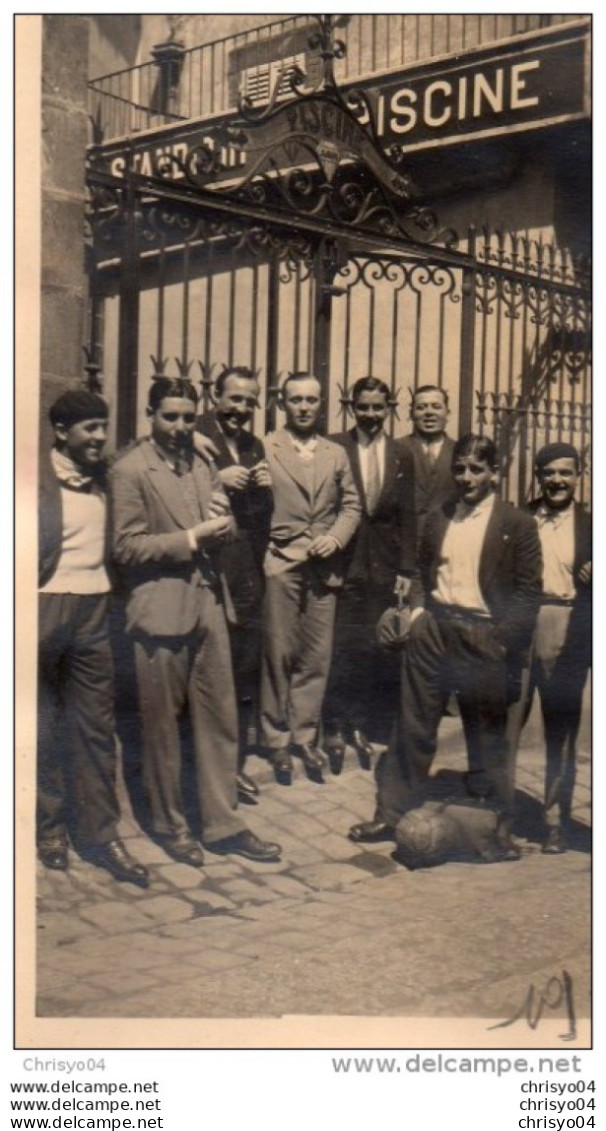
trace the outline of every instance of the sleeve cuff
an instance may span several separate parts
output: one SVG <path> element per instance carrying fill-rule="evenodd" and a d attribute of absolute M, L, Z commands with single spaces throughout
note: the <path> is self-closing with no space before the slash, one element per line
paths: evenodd
<path fill-rule="evenodd" d="M 189 546 L 193 556 L 197 551 L 198 547 L 196 538 L 192 527 L 186 531 Z"/>

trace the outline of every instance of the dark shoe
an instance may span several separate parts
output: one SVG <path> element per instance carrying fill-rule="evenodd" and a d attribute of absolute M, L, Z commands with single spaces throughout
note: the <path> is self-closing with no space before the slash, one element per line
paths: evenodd
<path fill-rule="evenodd" d="M 236 777 L 238 799 L 241 803 L 256 805 L 259 792 L 259 787 L 252 778 L 241 770 Z"/>
<path fill-rule="evenodd" d="M 492 863 L 509 862 L 519 860 L 521 856 L 520 850 L 514 842 L 509 838 L 505 838 L 501 842 L 494 846 L 484 850 L 481 854 L 481 858 L 484 863 Z"/>
<path fill-rule="evenodd" d="M 176 861 L 190 866 L 196 868 L 201 868 L 204 864 L 204 859 L 201 847 L 193 838 L 185 835 L 177 836 L 164 836 L 159 838 L 162 847 L 166 853 Z"/>
<path fill-rule="evenodd" d="M 287 750 L 276 750 L 271 753 L 271 762 L 273 766 L 275 776 L 278 783 L 284 785 L 290 785 L 292 781 L 293 767 L 292 758 Z"/>
<path fill-rule="evenodd" d="M 541 850 L 543 854 L 552 855 L 557 855 L 565 853 L 568 847 L 565 835 L 560 827 L 552 827 L 549 830 L 546 838 L 542 846 Z"/>
<path fill-rule="evenodd" d="M 395 840 L 395 830 L 393 826 L 381 821 L 367 821 L 352 826 L 348 835 L 350 840 L 356 843 L 376 843 Z"/>
<path fill-rule="evenodd" d="M 329 766 L 329 760 L 325 752 L 317 746 L 310 744 L 292 744 L 290 748 L 292 755 L 301 759 L 303 763 L 308 776 L 312 780 L 323 783 L 323 770 Z"/>
<path fill-rule="evenodd" d="M 207 845 L 210 851 L 222 855 L 239 855 L 247 859 L 258 862 L 264 862 L 279 861 L 282 850 L 280 844 L 262 841 L 251 831 L 247 829 L 238 833 Z"/>
<path fill-rule="evenodd" d="M 117 880 L 122 881 L 132 882 L 144 887 L 148 887 L 149 877 L 147 869 L 134 858 L 130 854 L 120 840 L 115 840 L 99 846 L 90 852 L 90 857 L 93 862 L 109 871 Z"/>
<path fill-rule="evenodd" d="M 68 868 L 68 851 L 66 843 L 57 841 L 55 842 L 48 842 L 39 844 L 37 849 L 39 859 L 47 869 L 52 870 L 65 872 Z"/>
<path fill-rule="evenodd" d="M 330 770 L 333 775 L 339 775 L 342 771 L 344 763 L 346 750 L 346 743 L 343 735 L 341 731 L 337 731 L 330 733 L 325 733 L 324 738 L 324 749 L 328 758 Z"/>
<path fill-rule="evenodd" d="M 355 729 L 352 733 L 351 740 L 351 744 L 354 748 L 358 757 L 360 767 L 365 770 L 370 770 L 372 766 L 373 752 L 372 746 L 367 738 L 360 729 Z"/>

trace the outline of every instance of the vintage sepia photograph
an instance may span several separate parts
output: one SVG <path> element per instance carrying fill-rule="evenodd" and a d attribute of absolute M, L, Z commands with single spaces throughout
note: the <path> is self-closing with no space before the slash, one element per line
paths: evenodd
<path fill-rule="evenodd" d="M 31 867 L 18 876 L 16 1045 L 28 1048 L 589 1048 L 591 1044 L 591 663 L 592 659 L 591 376 L 591 15 L 395 12 L 339 14 L 16 14 L 16 106 L 39 151 L 38 266 L 17 298 L 18 341 L 30 300 L 39 304 L 38 398 L 17 390 L 17 485 L 35 497 L 24 561 L 40 562 L 31 591 L 19 576 L 17 651 L 30 684 L 17 682 L 17 838 Z M 30 234 L 17 193 L 17 260 Z"/>

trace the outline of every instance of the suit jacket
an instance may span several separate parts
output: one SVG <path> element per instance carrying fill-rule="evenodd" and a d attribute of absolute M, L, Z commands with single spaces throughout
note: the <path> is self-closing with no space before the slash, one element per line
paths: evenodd
<path fill-rule="evenodd" d="M 568 633 L 568 640 L 575 649 L 579 662 L 587 665 L 591 664 L 592 636 L 592 584 L 582 581 L 579 576 L 581 567 L 592 560 L 592 518 L 578 503 L 574 501 L 574 544 L 573 579 L 576 590 L 576 595 Z M 535 514 L 543 500 L 535 499 L 529 505 L 530 514 Z"/>
<path fill-rule="evenodd" d="M 457 497 L 451 471 L 451 464 L 454 441 L 446 435 L 436 462 L 432 463 L 425 453 L 422 441 L 414 432 L 408 436 L 396 441 L 402 451 L 409 453 L 413 460 L 415 492 L 415 505 L 417 524 L 417 538 L 420 540 L 427 515 L 434 509 L 447 502 L 455 502 Z"/>
<path fill-rule="evenodd" d="M 179 480 L 148 439 L 144 439 L 117 459 L 110 471 L 109 492 L 113 560 L 123 572 L 129 591 L 126 610 L 127 629 L 148 635 L 180 637 L 191 633 L 197 624 L 199 613 L 195 581 L 198 559 L 190 546 L 187 532 L 192 522 Z M 222 492 L 217 473 L 196 453 L 193 460 L 193 476 L 203 519 L 209 518 L 208 510 L 213 492 Z"/>
<path fill-rule="evenodd" d="M 360 447 L 357 438 L 357 431 L 355 427 L 347 432 L 333 435 L 328 438 L 343 446 L 348 456 L 355 484 L 363 505 L 361 522 L 345 552 L 346 574 L 348 580 L 380 587 L 393 587 L 396 574 L 413 574 L 416 556 L 416 536 L 414 470 L 412 455 L 397 442 L 386 436 L 384 478 L 378 502 L 372 515 L 367 512 L 359 455 Z"/>
<path fill-rule="evenodd" d="M 245 532 L 255 551 L 255 555 L 261 565 L 267 544 L 273 502 L 271 489 L 251 485 L 244 490 L 234 491 L 226 488 L 233 514 L 240 532 Z M 225 434 L 220 424 L 215 409 L 197 417 L 196 429 L 211 439 L 217 450 L 216 465 L 219 470 L 234 466 L 235 461 L 226 440 Z M 265 450 L 261 440 L 248 431 L 242 431 L 235 439 L 240 465 L 249 469 L 265 459 Z"/>
<path fill-rule="evenodd" d="M 266 437 L 265 449 L 273 484 L 274 506 L 271 524 L 269 545 L 265 560 L 265 574 L 270 576 L 308 560 L 309 544 L 319 535 L 328 534 L 335 537 L 343 549 L 351 539 L 360 521 L 361 505 L 344 448 L 318 435 L 313 464 L 303 465 L 286 430 L 282 428 Z M 342 584 L 344 564 L 342 551 L 338 551 L 326 559 L 313 559 L 323 583 L 330 587 Z M 312 469 L 313 485 L 311 489 L 305 474 L 306 465 Z"/>
<path fill-rule="evenodd" d="M 479 581 L 481 591 L 496 626 L 499 639 L 506 647 L 510 657 L 521 657 L 530 645 L 541 596 L 542 574 L 542 558 L 537 526 L 530 515 L 496 498 L 487 527 L 480 558 Z M 449 522 L 454 512 L 454 504 L 447 504 L 431 513 L 426 522 L 419 553 L 419 569 L 413 580 L 411 603 L 413 607 L 428 603 L 435 587 L 442 546 Z"/>

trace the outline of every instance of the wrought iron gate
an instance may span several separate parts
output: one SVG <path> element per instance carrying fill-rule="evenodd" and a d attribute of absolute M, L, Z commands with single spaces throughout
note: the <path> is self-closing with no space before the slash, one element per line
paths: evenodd
<path fill-rule="evenodd" d="M 420 384 L 437 383 L 450 395 L 452 435 L 474 430 L 494 435 L 500 451 L 503 497 L 521 503 L 531 495 L 533 458 L 540 444 L 555 438 L 573 441 L 587 460 L 590 431 L 590 321 L 588 264 L 537 240 L 495 232 L 470 230 L 462 241 L 438 228 L 435 216 L 419 203 L 401 151 L 384 154 L 372 130 L 372 108 L 360 91 L 338 92 L 331 66 L 340 49 L 328 22 L 321 30 L 324 73 L 317 93 L 300 94 L 298 75 L 291 77 L 292 99 L 271 102 L 261 111 L 241 106 L 241 118 L 191 148 L 185 162 L 166 152 L 143 174 L 132 138 L 118 177 L 103 162 L 103 144 L 92 148 L 90 161 L 91 301 L 89 371 L 103 370 L 106 390 L 114 402 L 118 445 L 144 430 L 148 379 L 160 373 L 188 375 L 199 382 L 207 406 L 215 374 L 223 364 L 248 365 L 258 374 L 262 393 L 254 427 L 261 435 L 276 425 L 276 394 L 281 374 L 307 368 L 319 376 L 325 395 L 325 427 L 338 431 L 347 425 L 349 391 L 357 376 L 372 374 L 389 382 L 396 408 L 392 425 L 395 436 L 407 432 L 409 394 Z M 246 153 L 246 168 L 234 165 L 234 145 Z M 588 503 L 589 479 L 586 465 L 580 497 Z"/>

